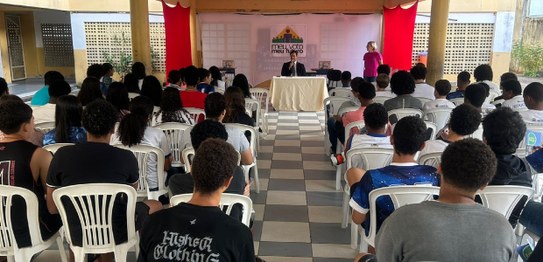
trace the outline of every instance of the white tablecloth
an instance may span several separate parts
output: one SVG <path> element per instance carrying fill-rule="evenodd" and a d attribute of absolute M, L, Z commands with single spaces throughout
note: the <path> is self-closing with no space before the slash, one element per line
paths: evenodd
<path fill-rule="evenodd" d="M 328 97 L 328 94 L 326 84 L 326 79 L 323 77 L 273 77 L 271 82 L 270 93 L 272 106 L 278 111 L 320 111 L 324 110 L 323 100 Z"/>

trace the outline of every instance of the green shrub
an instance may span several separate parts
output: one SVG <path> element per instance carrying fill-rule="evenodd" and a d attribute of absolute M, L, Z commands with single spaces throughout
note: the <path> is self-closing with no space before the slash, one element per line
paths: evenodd
<path fill-rule="evenodd" d="M 543 71 L 543 47 L 536 45 L 524 45 L 518 42 L 513 45 L 513 50 L 512 54 L 514 61 L 519 65 L 526 76 L 535 77 L 539 75 L 537 74 Z"/>

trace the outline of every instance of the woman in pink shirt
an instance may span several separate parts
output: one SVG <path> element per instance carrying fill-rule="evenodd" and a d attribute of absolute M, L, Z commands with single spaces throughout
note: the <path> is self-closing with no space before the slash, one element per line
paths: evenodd
<path fill-rule="evenodd" d="M 364 59 L 364 67 L 363 76 L 366 81 L 371 82 L 375 82 L 377 75 L 377 67 L 383 63 L 383 60 L 381 54 L 375 49 L 377 49 L 375 41 L 369 41 L 366 47 L 368 52 L 364 54 L 363 61 Z"/>

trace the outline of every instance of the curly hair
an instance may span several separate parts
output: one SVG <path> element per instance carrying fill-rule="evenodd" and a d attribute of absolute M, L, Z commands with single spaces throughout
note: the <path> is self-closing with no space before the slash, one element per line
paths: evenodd
<path fill-rule="evenodd" d="M 119 125 L 118 132 L 120 139 L 121 143 L 129 147 L 141 143 L 144 136 L 145 130 L 147 127 L 150 116 L 153 110 L 152 100 L 150 98 L 143 96 L 138 96 L 133 99 L 130 103 L 130 114 L 123 117 Z"/>
<path fill-rule="evenodd" d="M 168 87 L 164 89 L 160 106 L 160 110 L 157 115 L 157 118 L 160 114 L 162 118 L 162 122 L 176 122 L 185 123 L 181 114 L 189 115 L 189 112 L 183 108 L 183 104 L 180 97 L 180 93 L 178 89 L 173 87 Z"/>
<path fill-rule="evenodd" d="M 354 93 L 358 93 L 361 85 L 361 83 L 365 82 L 365 80 L 361 77 L 356 77 L 351 80 L 351 91 Z"/>
<path fill-rule="evenodd" d="M 214 120 L 207 119 L 202 122 L 195 125 L 192 129 L 190 133 L 191 141 L 193 148 L 198 149 L 203 141 L 209 138 L 219 138 L 225 141 L 228 139 L 228 134 L 223 124 L 219 122 Z"/>
<path fill-rule="evenodd" d="M 365 82 L 361 82 L 358 88 L 358 92 L 361 98 L 369 100 L 375 98 L 376 94 L 375 86 L 372 83 L 363 81 Z"/>
<path fill-rule="evenodd" d="M 451 89 L 451 85 L 449 81 L 445 79 L 441 79 L 441 80 L 436 81 L 435 85 L 435 89 L 438 93 L 441 96 L 445 96 L 449 93 Z"/>
<path fill-rule="evenodd" d="M 372 103 L 366 107 L 363 113 L 365 125 L 369 128 L 374 129 L 381 129 L 385 127 L 387 125 L 388 121 L 388 116 L 386 108 L 382 104 L 378 103 Z"/>
<path fill-rule="evenodd" d="M 204 194 L 209 194 L 214 192 L 226 183 L 226 181 L 231 178 L 237 165 L 237 153 L 233 147 L 228 143 L 220 139 L 210 138 L 203 142 L 196 151 L 192 167 L 192 175 L 194 182 L 195 191 Z"/>
<path fill-rule="evenodd" d="M 97 137 L 101 137 L 106 135 L 110 133 L 113 129 L 118 119 L 118 115 L 119 113 L 114 106 L 110 103 L 104 100 L 99 99 L 92 102 L 87 105 L 83 111 L 82 118 L 82 124 L 88 133 Z"/>
<path fill-rule="evenodd" d="M 418 117 L 414 116 L 407 116 L 399 120 L 396 124 L 393 131 L 393 136 L 394 148 L 395 152 L 401 155 L 413 155 L 417 153 L 420 149 L 427 137 L 426 133 L 427 129 L 426 125 L 422 119 Z"/>
<path fill-rule="evenodd" d="M 382 64 L 377 67 L 377 73 L 379 74 L 383 74 L 390 75 L 391 69 L 389 65 L 387 64 Z"/>
<path fill-rule="evenodd" d="M 101 90 L 100 87 L 100 81 L 97 79 L 93 77 L 87 77 L 83 82 L 80 90 L 78 94 L 77 93 L 77 97 L 83 106 L 85 106 L 89 103 L 97 99 L 103 99 L 103 95 Z"/>
<path fill-rule="evenodd" d="M 16 133 L 20 130 L 22 123 L 30 123 L 32 116 L 32 110 L 30 106 L 21 101 L 15 100 L 5 100 L 0 103 L 0 130 L 5 134 L 12 134 Z"/>
<path fill-rule="evenodd" d="M 507 91 L 511 91 L 513 96 L 516 96 L 522 94 L 522 88 L 520 82 L 517 80 L 509 79 L 511 80 L 506 80 L 500 83 L 502 84 L 500 84 L 502 87 L 504 92 Z"/>
<path fill-rule="evenodd" d="M 460 72 L 457 76 L 457 82 L 469 83 L 471 76 L 471 74 L 470 73 L 466 71 L 464 71 Z"/>
<path fill-rule="evenodd" d="M 478 82 L 481 81 L 487 80 L 488 81 L 492 81 L 493 77 L 493 72 L 491 66 L 488 64 L 482 64 L 478 66 L 477 66 L 475 70 L 474 71 L 474 77 Z"/>
<path fill-rule="evenodd" d="M 408 71 L 400 70 L 392 75 L 390 82 L 391 89 L 394 94 L 399 95 L 411 94 L 414 92 L 415 88 L 415 83 L 413 78 Z"/>
<path fill-rule="evenodd" d="M 518 79 L 517 75 L 511 72 L 505 72 L 507 73 L 503 73 L 500 77 L 500 83 L 501 83 L 508 80 L 518 80 Z"/>
<path fill-rule="evenodd" d="M 417 64 L 410 69 L 410 73 L 412 77 L 416 80 L 425 79 L 427 74 L 427 70 L 425 66 L 420 64 Z"/>
<path fill-rule="evenodd" d="M 464 95 L 464 99 L 469 101 L 469 103 L 475 107 L 480 108 L 484 102 L 486 98 L 486 91 L 484 86 L 479 83 L 473 83 L 475 84 L 470 84 L 465 90 Z"/>
<path fill-rule="evenodd" d="M 532 98 L 535 102 L 539 103 L 543 102 L 543 84 L 538 82 L 532 82 L 525 87 L 524 91 L 523 96 L 527 96 Z"/>
<path fill-rule="evenodd" d="M 129 104 L 128 90 L 124 84 L 119 82 L 114 82 L 109 85 L 107 92 L 106 99 L 106 100 L 116 107 L 118 111 L 124 110 L 128 110 Z"/>
<path fill-rule="evenodd" d="M 72 95 L 65 95 L 60 97 L 57 101 L 55 109 L 55 141 L 58 143 L 69 142 L 69 135 L 71 127 L 81 127 L 82 105 L 76 97 Z"/>
<path fill-rule="evenodd" d="M 160 106 L 160 104 L 162 96 L 162 86 L 160 82 L 155 76 L 150 75 L 145 77 L 144 77 L 141 90 L 140 95 L 149 97 L 152 101 L 154 106 Z"/>
<path fill-rule="evenodd" d="M 497 161 L 495 155 L 489 147 L 479 140 L 471 138 L 466 138 L 450 144 L 446 148 L 442 154 L 441 161 L 441 170 L 442 176 L 445 182 L 449 183 L 458 188 L 473 192 L 488 184 L 496 173 L 496 169 Z"/>
<path fill-rule="evenodd" d="M 513 154 L 516 150 L 524 137 L 526 132 L 526 125 L 519 113 L 514 111 L 510 108 L 506 107 L 501 107 L 489 113 L 483 120 L 483 136 L 486 140 L 486 142 L 496 154 Z"/>
<path fill-rule="evenodd" d="M 207 118 L 217 118 L 223 113 L 226 108 L 226 103 L 225 99 L 223 95 L 219 93 L 212 93 L 206 96 L 204 103 L 204 110 Z"/>
<path fill-rule="evenodd" d="M 469 104 L 461 104 L 452 110 L 451 115 L 449 121 L 449 128 L 455 133 L 459 135 L 464 136 L 469 135 L 476 131 L 480 125 L 481 121 L 481 115 L 479 111 L 473 106 Z"/>

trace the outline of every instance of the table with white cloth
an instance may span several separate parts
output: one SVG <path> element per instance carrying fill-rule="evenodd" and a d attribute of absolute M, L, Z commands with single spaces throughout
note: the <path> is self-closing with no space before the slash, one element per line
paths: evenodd
<path fill-rule="evenodd" d="M 328 97 L 328 93 L 326 85 L 326 78 L 322 77 L 273 77 L 271 82 L 270 91 L 270 99 L 273 106 L 277 111 L 320 111 L 324 110 L 323 100 Z"/>

